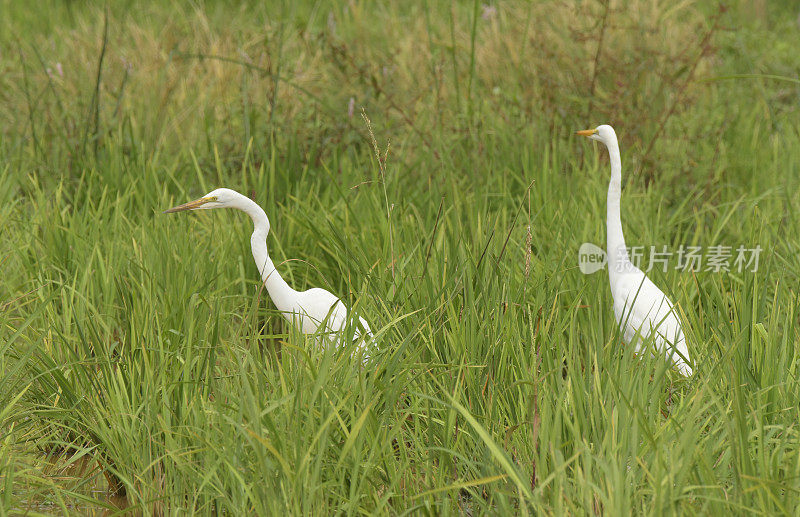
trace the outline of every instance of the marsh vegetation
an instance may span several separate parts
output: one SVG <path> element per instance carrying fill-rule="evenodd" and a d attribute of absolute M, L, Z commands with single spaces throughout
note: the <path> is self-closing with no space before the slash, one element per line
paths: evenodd
<path fill-rule="evenodd" d="M 800 503 L 800 403 L 798 307 L 800 232 L 800 29 L 795 1 L 731 0 L 725 9 L 707 2 L 662 0 L 424 3 L 319 2 L 131 3 L 47 2 L 47 9 L 0 1 L 0 513 L 258 514 L 606 514 L 791 513 Z M 581 243 L 604 243 L 607 158 L 572 132 L 610 122 L 620 137 L 624 167 L 621 217 L 630 246 L 762 247 L 758 271 L 654 270 L 648 273 L 680 307 L 696 375 L 687 380 L 664 364 L 620 345 L 605 272 L 585 276 L 577 269 Z M 160 211 L 221 186 L 235 188 L 263 205 L 273 224 L 268 243 L 274 262 L 295 289 L 324 286 L 367 315 L 382 349 L 368 369 L 343 350 L 321 349 L 286 325 L 265 295 L 249 251 L 250 222 L 240 213 L 217 211 L 170 219 Z"/>

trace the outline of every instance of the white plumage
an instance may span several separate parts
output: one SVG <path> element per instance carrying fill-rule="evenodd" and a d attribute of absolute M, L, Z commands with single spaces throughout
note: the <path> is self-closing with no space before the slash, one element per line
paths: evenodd
<path fill-rule="evenodd" d="M 194 201 L 164 211 L 169 213 L 187 210 L 197 210 L 221 208 L 232 208 L 240 210 L 249 215 L 253 222 L 254 228 L 251 238 L 251 249 L 254 260 L 267 290 L 276 307 L 287 320 L 294 325 L 304 334 L 324 334 L 336 343 L 348 324 L 348 310 L 339 298 L 328 291 L 320 288 L 314 288 L 300 292 L 291 288 L 277 271 L 268 253 L 266 239 L 270 229 L 270 224 L 265 212 L 258 204 L 245 196 L 230 189 L 217 189 Z M 358 321 L 363 328 L 364 341 L 369 342 L 372 338 L 372 332 L 366 321 L 359 317 Z M 362 339 L 362 330 L 355 324 L 353 331 L 355 340 Z M 321 323 L 325 321 L 325 329 L 320 329 Z"/>
<path fill-rule="evenodd" d="M 664 354 L 665 358 L 673 363 L 683 375 L 691 376 L 693 371 L 689 363 L 689 355 L 681 323 L 674 305 L 664 293 L 638 268 L 630 262 L 625 244 L 620 216 L 621 180 L 621 160 L 617 138 L 614 129 L 608 125 L 601 125 L 594 129 L 579 131 L 578 134 L 604 143 L 609 151 L 611 171 L 607 202 L 607 246 L 609 277 L 615 317 L 623 332 L 624 341 L 635 346 L 636 352 L 640 351 L 643 339 L 651 338 L 656 350 Z"/>

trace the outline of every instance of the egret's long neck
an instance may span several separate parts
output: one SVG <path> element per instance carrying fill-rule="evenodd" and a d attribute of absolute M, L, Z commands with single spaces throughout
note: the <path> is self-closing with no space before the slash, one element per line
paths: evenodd
<path fill-rule="evenodd" d="M 610 157 L 611 171 L 611 177 L 608 190 L 607 203 L 607 246 L 609 273 L 625 271 L 624 267 L 629 261 L 621 223 L 620 210 L 621 188 L 621 159 L 618 144 L 615 140 L 607 145 Z"/>
<path fill-rule="evenodd" d="M 270 226 L 266 213 L 258 204 L 243 195 L 240 208 L 250 216 L 254 224 L 254 228 L 251 238 L 251 248 L 253 257 L 262 279 L 273 302 L 278 310 L 285 313 L 296 312 L 297 308 L 297 299 L 298 293 L 288 285 L 276 269 L 273 262 L 269 256 L 266 241 Z"/>

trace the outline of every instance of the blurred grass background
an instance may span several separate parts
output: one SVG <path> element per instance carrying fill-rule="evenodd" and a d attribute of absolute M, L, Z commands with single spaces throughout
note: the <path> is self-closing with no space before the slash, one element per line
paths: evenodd
<path fill-rule="evenodd" d="M 800 500 L 798 337 L 800 114 L 800 6 L 787 1 L 671 2 L 658 0 L 424 3 L 328 2 L 165 3 L 48 1 L 35 5 L 0 1 L 0 513 L 264 514 L 601 514 L 792 513 Z M 602 123 L 616 126 L 623 155 L 623 223 L 629 245 L 763 247 L 758 272 L 651 272 L 681 309 L 697 373 L 689 381 L 619 345 L 605 272 L 585 277 L 575 267 L 581 242 L 605 242 L 606 151 L 574 138 L 572 132 Z M 358 308 L 377 331 L 382 352 L 367 371 L 344 351 L 319 350 L 283 323 L 260 287 L 248 246 L 250 223 L 234 212 L 168 218 L 159 211 L 222 186 L 238 189 L 263 205 L 273 224 L 268 246 L 282 274 L 296 288 L 327 287 Z"/>

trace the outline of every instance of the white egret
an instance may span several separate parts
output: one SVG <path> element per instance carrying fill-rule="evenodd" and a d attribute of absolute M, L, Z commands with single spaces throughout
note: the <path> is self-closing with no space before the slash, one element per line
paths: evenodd
<path fill-rule="evenodd" d="M 348 323 L 348 311 L 340 299 L 325 289 L 315 288 L 300 292 L 291 288 L 278 272 L 269 256 L 266 241 L 270 228 L 270 223 L 264 210 L 251 199 L 231 189 L 221 188 L 212 191 L 199 199 L 165 210 L 164 214 L 188 210 L 201 210 L 223 208 L 233 208 L 245 212 L 253 221 L 254 229 L 250 240 L 253 257 L 270 297 L 278 310 L 289 322 L 298 327 L 303 334 L 327 334 L 335 343 Z M 372 331 L 364 318 L 357 319 L 363 327 L 365 342 L 372 339 Z M 354 325 L 354 341 L 362 338 L 362 332 Z M 324 321 L 325 326 L 320 333 L 320 326 Z"/>
<path fill-rule="evenodd" d="M 672 361 L 683 375 L 691 376 L 693 372 L 689 362 L 689 355 L 680 320 L 673 303 L 642 271 L 630 262 L 624 239 L 620 214 L 621 184 L 621 160 L 617 137 L 613 128 L 608 125 L 601 125 L 594 129 L 578 131 L 577 134 L 603 143 L 608 149 L 611 167 L 611 175 L 607 199 L 607 252 L 609 277 L 616 322 L 623 328 L 623 338 L 626 343 L 633 344 L 638 353 L 643 340 L 651 338 L 656 350 L 664 354 L 667 359 Z"/>

